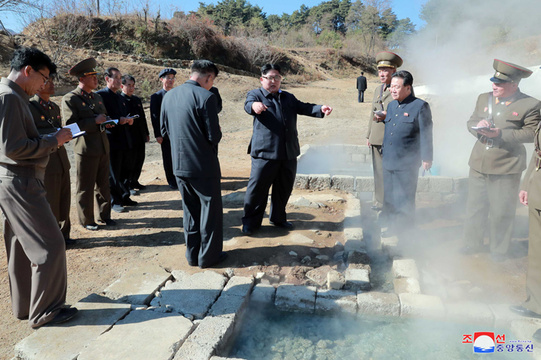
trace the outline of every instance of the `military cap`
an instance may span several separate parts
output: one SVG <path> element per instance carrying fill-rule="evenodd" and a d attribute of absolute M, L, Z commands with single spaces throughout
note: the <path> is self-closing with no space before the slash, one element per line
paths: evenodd
<path fill-rule="evenodd" d="M 80 62 L 71 68 L 68 72 L 69 75 L 72 75 L 77 77 L 78 78 L 89 75 L 94 75 L 99 73 L 96 71 L 97 61 L 93 58 L 89 58 Z"/>
<path fill-rule="evenodd" d="M 403 61 L 401 57 L 394 53 L 386 51 L 382 51 L 376 55 L 376 60 L 377 66 L 378 68 L 385 67 L 397 68 L 401 66 L 403 63 Z"/>
<path fill-rule="evenodd" d="M 526 78 L 530 76 L 533 72 L 533 71 L 518 65 L 500 60 L 494 58 L 493 67 L 496 71 L 494 75 L 489 81 L 496 83 L 509 82 L 513 82 L 518 83 L 522 78 Z"/>
<path fill-rule="evenodd" d="M 161 78 L 165 76 L 170 74 L 175 75 L 176 75 L 177 72 L 173 69 L 171 68 L 168 68 L 161 70 L 159 74 L 159 78 Z"/>

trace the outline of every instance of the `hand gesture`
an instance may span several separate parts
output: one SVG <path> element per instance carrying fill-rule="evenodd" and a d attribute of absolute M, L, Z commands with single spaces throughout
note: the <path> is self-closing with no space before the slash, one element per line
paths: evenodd
<path fill-rule="evenodd" d="M 254 102 L 252 105 L 252 111 L 256 114 L 261 114 L 262 112 L 267 110 L 267 106 L 265 105 L 261 102 Z"/>
<path fill-rule="evenodd" d="M 70 129 L 68 128 L 63 128 L 58 131 L 54 135 L 57 140 L 59 148 L 61 146 L 72 139 L 72 133 Z"/>
<path fill-rule="evenodd" d="M 325 105 L 324 104 L 321 108 L 321 112 L 326 115 L 330 115 L 332 113 L 333 109 L 332 107 Z"/>

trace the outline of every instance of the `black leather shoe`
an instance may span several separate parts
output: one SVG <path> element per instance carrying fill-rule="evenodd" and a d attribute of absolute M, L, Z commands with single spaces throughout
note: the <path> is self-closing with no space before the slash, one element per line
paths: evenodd
<path fill-rule="evenodd" d="M 94 231 L 98 230 L 99 227 L 98 226 L 96 223 L 92 223 L 85 226 L 85 227 L 87 230 Z"/>
<path fill-rule="evenodd" d="M 138 182 L 132 187 L 139 190 L 143 190 L 146 189 L 146 186 L 143 185 Z"/>
<path fill-rule="evenodd" d="M 214 266 L 222 262 L 228 258 L 228 254 L 225 252 L 221 252 L 218 259 L 215 263 L 208 265 L 199 265 L 200 268 L 206 268 Z"/>
<path fill-rule="evenodd" d="M 471 246 L 467 245 L 469 246 L 465 246 L 459 249 L 459 252 L 463 255 L 471 255 L 479 253 L 483 252 L 482 251 L 481 247 L 477 246 Z"/>
<path fill-rule="evenodd" d="M 117 224 L 118 223 L 114 220 L 112 219 L 108 219 L 104 221 L 105 225 L 108 226 L 116 226 Z"/>
<path fill-rule="evenodd" d="M 73 307 L 69 307 L 65 308 L 62 308 L 54 318 L 46 324 L 48 324 L 52 325 L 56 324 L 60 324 L 65 322 L 71 319 L 77 314 L 78 310 L 77 308 Z"/>
<path fill-rule="evenodd" d="M 540 342 L 541 342 L 541 329 L 538 329 L 533 335 L 532 337 L 535 341 Z"/>
<path fill-rule="evenodd" d="M 271 221 L 270 223 L 275 226 L 278 227 L 286 229 L 291 230 L 295 227 L 294 226 L 291 222 L 288 221 L 277 223 Z"/>
<path fill-rule="evenodd" d="M 65 240 L 64 238 L 66 246 L 74 245 L 76 242 L 76 240 L 75 239 L 67 238 Z"/>
<path fill-rule="evenodd" d="M 248 235 L 248 236 L 253 234 L 253 230 L 245 225 L 243 225 L 242 228 L 242 233 L 246 235 Z"/>
<path fill-rule="evenodd" d="M 139 203 L 135 201 L 134 201 L 129 198 L 127 198 L 122 201 L 122 206 L 135 206 Z"/>
<path fill-rule="evenodd" d="M 174 190 L 178 190 L 178 186 L 175 184 L 176 185 L 170 184 L 169 183 L 169 187 Z"/>
<path fill-rule="evenodd" d="M 536 313 L 532 311 L 527 309 L 521 305 L 511 305 L 509 308 L 511 311 L 519 315 L 527 317 L 540 318 L 541 318 L 541 315 Z"/>

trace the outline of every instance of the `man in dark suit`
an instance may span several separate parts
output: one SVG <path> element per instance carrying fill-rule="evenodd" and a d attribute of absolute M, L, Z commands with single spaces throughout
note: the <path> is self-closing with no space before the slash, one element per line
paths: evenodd
<path fill-rule="evenodd" d="M 358 102 L 364 102 L 364 92 L 367 88 L 367 80 L 365 76 L 364 77 L 364 72 L 361 72 L 361 74 L 357 79 L 358 100 Z"/>
<path fill-rule="evenodd" d="M 133 157 L 132 166 L 129 177 L 129 185 L 132 191 L 136 189 L 141 190 L 145 189 L 145 186 L 140 184 L 138 180 L 141 173 L 145 158 L 145 143 L 149 141 L 149 133 L 146 118 L 141 99 L 134 95 L 135 87 L 135 78 L 131 75 L 125 75 L 122 79 L 122 91 L 121 95 L 125 102 L 130 116 L 138 116 L 134 121 L 133 125 L 128 127 L 133 143 Z"/>
<path fill-rule="evenodd" d="M 221 173 L 218 157 L 218 144 L 222 136 L 219 124 L 216 97 L 210 90 L 218 73 L 217 67 L 209 60 L 197 60 L 192 64 L 190 79 L 166 94 L 163 99 L 161 113 L 161 136 L 168 136 L 171 142 L 173 170 L 176 177 L 182 198 L 184 231 L 186 246 L 186 255 L 189 265 L 203 268 L 210 267 L 225 259 L 226 253 L 222 252 L 223 244 L 223 213 L 220 182 Z"/>
<path fill-rule="evenodd" d="M 161 90 L 150 96 L 150 108 L 151 120 L 156 141 L 160 144 L 162 153 L 163 166 L 169 187 L 173 189 L 178 189 L 175 176 L 173 172 L 171 153 L 171 147 L 169 137 L 166 135 L 162 135 L 160 127 L 160 117 L 162 101 L 165 94 L 172 89 L 174 85 L 176 72 L 174 69 L 168 68 L 160 71 L 159 78 L 163 86 Z"/>
<path fill-rule="evenodd" d="M 391 95 L 394 100 L 388 104 L 385 120 L 385 129 L 382 152 L 383 158 L 384 204 L 383 211 L 388 220 L 389 228 L 382 236 L 387 237 L 412 228 L 414 224 L 415 206 L 415 197 L 417 186 L 419 168 L 422 164 L 423 169 L 428 170 L 432 167 L 433 151 L 432 120 L 430 108 L 428 103 L 415 97 L 412 92 L 413 78 L 410 72 L 402 70 L 393 74 L 391 84 Z"/>
<path fill-rule="evenodd" d="M 109 180 L 111 193 L 112 209 L 117 212 L 121 212 L 125 211 L 124 206 L 134 206 L 138 203 L 130 199 L 129 177 L 133 161 L 133 142 L 128 127 L 133 125 L 133 118 L 128 117 L 128 112 L 125 99 L 117 93 L 121 88 L 121 81 L 122 75 L 118 69 L 110 67 L 106 70 L 105 75 L 106 87 L 96 92 L 102 97 L 109 118 L 119 122 L 113 127 L 106 130 L 110 146 L 110 176 Z"/>
<path fill-rule="evenodd" d="M 297 134 L 297 114 L 321 118 L 332 113 L 332 107 L 325 105 L 318 105 L 301 102 L 293 95 L 280 89 L 281 79 L 280 67 L 275 64 L 267 64 L 262 67 L 260 80 L 262 87 L 249 92 L 245 104 L 245 111 L 249 114 L 254 116 L 253 135 L 247 152 L 252 156 L 251 172 L 244 203 L 244 211 L 242 232 L 248 235 L 261 226 L 270 187 L 273 187 L 271 199 L 270 222 L 276 226 L 292 230 L 293 224 L 287 221 L 285 208 L 292 190 L 296 174 L 297 162 L 296 158 L 300 153 L 300 149 Z"/>

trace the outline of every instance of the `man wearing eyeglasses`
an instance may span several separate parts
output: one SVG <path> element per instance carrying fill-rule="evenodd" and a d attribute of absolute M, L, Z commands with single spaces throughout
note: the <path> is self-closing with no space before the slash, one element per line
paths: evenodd
<path fill-rule="evenodd" d="M 262 67 L 260 80 L 262 87 L 249 92 L 245 104 L 245 111 L 249 114 L 254 116 L 253 133 L 247 152 L 252 156 L 251 172 L 244 203 L 244 211 L 242 231 L 245 235 L 250 235 L 261 226 L 267 202 L 269 190 L 272 185 L 270 217 L 271 224 L 289 230 L 293 229 L 293 224 L 287 220 L 285 209 L 294 184 L 297 166 L 297 156 L 301 153 L 297 133 L 297 115 L 302 115 L 321 118 L 332 113 L 332 107 L 325 105 L 318 105 L 301 102 L 293 94 L 280 90 L 282 77 L 279 65 L 275 64 L 267 64 Z"/>
<path fill-rule="evenodd" d="M 111 199 L 109 183 L 109 169 L 110 165 L 109 154 L 109 143 L 103 124 L 106 120 L 106 110 L 101 96 L 93 91 L 97 88 L 98 83 L 96 67 L 98 62 L 93 58 L 89 58 L 78 63 L 69 70 L 69 74 L 76 77 L 79 81 L 78 87 L 65 95 L 62 100 L 62 115 L 67 124 L 76 123 L 82 131 L 86 131 L 86 135 L 78 137 L 75 141 L 74 150 L 77 170 L 76 193 L 76 201 L 79 219 L 82 226 L 91 231 L 98 230 L 94 214 L 94 197 L 96 199 L 99 210 L 98 221 L 110 226 L 116 225 L 115 221 L 111 219 Z"/>
<path fill-rule="evenodd" d="M 34 123 L 29 107 L 29 98 L 42 88 L 56 70 L 56 66 L 47 55 L 36 49 L 23 47 L 16 50 L 11 61 L 11 69 L 8 77 L 0 79 L 0 134 L 2 146 L 0 146 L 0 204 L 4 217 L 3 226 L 7 257 L 13 315 L 22 320 L 26 318 L 33 329 L 49 323 L 61 323 L 75 316 L 77 309 L 64 307 L 67 287 L 67 276 L 65 246 L 64 239 L 46 197 L 46 193 L 43 183 L 47 164 L 50 155 L 73 137 L 70 129 L 61 129 L 48 136 L 41 137 Z"/>

